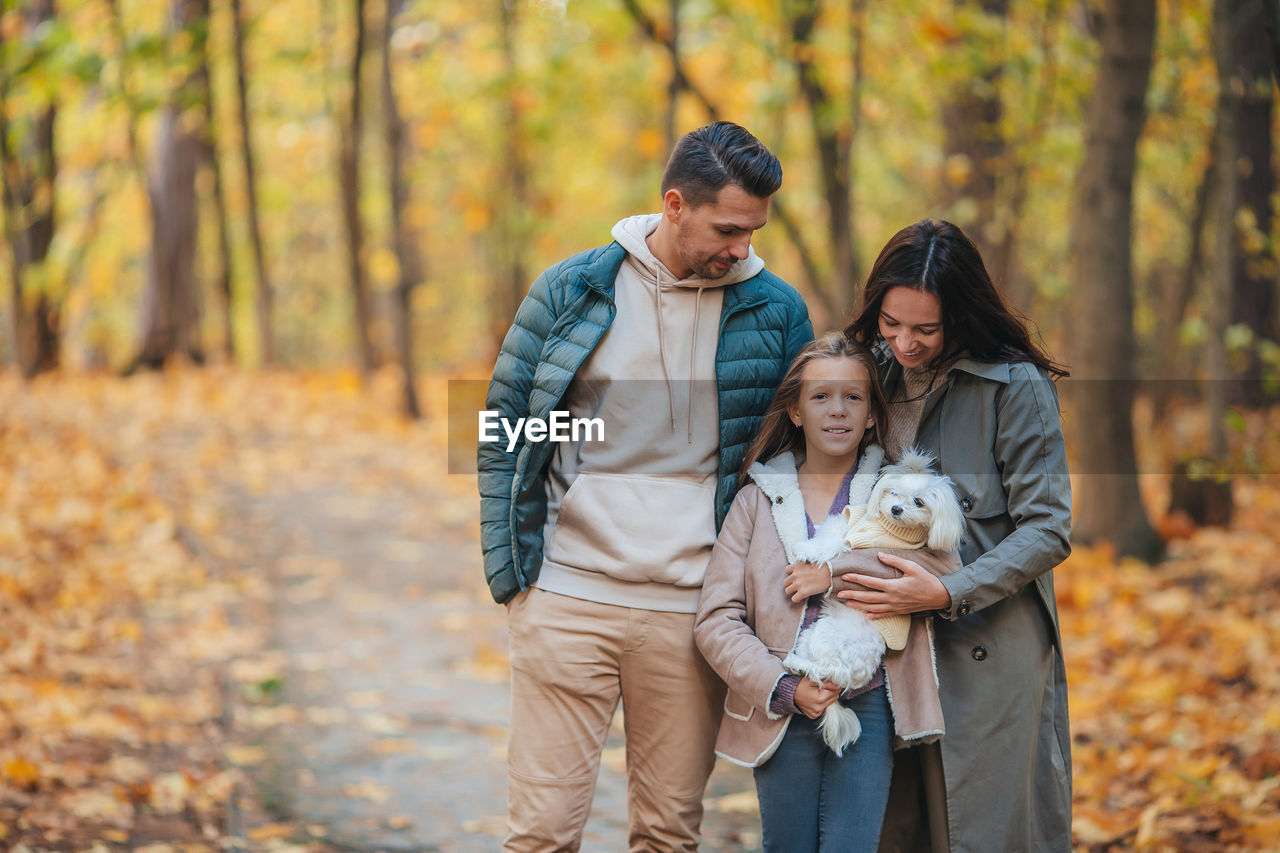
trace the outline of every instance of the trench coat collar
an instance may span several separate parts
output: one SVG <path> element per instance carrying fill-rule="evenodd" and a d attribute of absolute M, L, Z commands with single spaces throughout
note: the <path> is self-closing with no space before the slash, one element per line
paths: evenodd
<path fill-rule="evenodd" d="M 1006 384 L 1010 382 L 1009 362 L 989 362 L 979 361 L 967 355 L 962 355 L 952 364 L 949 371 L 962 371 L 986 379 Z"/>

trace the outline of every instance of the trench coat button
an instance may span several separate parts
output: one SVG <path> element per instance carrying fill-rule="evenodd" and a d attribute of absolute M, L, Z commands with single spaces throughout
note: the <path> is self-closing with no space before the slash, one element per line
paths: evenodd
<path fill-rule="evenodd" d="M 973 648 L 971 652 L 972 658 L 976 661 L 983 661 L 987 656 L 987 651 L 984 646 L 978 645 Z"/>
<path fill-rule="evenodd" d="M 963 511 L 968 512 L 972 509 L 974 502 L 973 496 L 965 496 L 960 502 Z"/>
<path fill-rule="evenodd" d="M 962 601 L 958 608 L 958 614 L 961 616 L 967 616 L 971 611 L 971 607 L 968 601 Z"/>

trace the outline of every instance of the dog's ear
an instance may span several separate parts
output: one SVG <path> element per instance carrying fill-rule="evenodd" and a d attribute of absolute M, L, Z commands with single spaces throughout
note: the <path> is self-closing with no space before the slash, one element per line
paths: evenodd
<path fill-rule="evenodd" d="M 964 534 L 966 521 L 949 479 L 944 477 L 935 484 L 931 498 L 934 509 L 927 544 L 931 549 L 943 551 L 957 550 Z"/>
<path fill-rule="evenodd" d="M 875 517 L 878 513 L 878 508 L 884 493 L 887 489 L 890 483 L 893 478 L 892 473 L 886 470 L 882 470 L 879 478 L 873 487 L 867 500 L 866 508 L 868 516 Z"/>

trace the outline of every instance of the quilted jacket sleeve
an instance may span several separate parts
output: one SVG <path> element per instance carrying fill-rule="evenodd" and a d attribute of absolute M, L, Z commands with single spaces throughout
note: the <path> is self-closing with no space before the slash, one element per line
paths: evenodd
<path fill-rule="evenodd" d="M 804 346 L 814 340 L 814 333 L 811 320 L 804 302 L 797 296 L 791 312 L 792 320 L 787 331 L 784 344 L 786 356 L 784 366 L 784 371 L 788 368 L 795 357 Z"/>
<path fill-rule="evenodd" d="M 485 407 L 513 423 L 529 414 L 529 402 L 536 368 L 540 360 L 544 344 L 557 318 L 558 312 L 550 284 L 555 267 L 538 277 L 518 309 L 513 323 L 503 341 L 486 395 Z M 519 445 L 508 454 L 504 442 L 480 442 L 477 454 L 478 479 L 481 502 L 481 541 L 485 576 L 494 600 L 505 604 L 522 589 L 515 563 L 512 510 Z"/>

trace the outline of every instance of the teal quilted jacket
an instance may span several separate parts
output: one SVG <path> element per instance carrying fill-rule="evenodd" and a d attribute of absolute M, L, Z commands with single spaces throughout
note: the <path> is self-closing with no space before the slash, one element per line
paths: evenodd
<path fill-rule="evenodd" d="M 486 407 L 512 422 L 521 417 L 546 418 L 559 404 L 580 367 L 615 318 L 614 283 L 626 251 L 616 242 L 578 254 L 554 265 L 535 280 L 503 342 L 486 397 Z M 776 387 L 796 353 L 814 337 L 804 302 L 791 286 L 765 270 L 756 276 L 725 287 L 716 359 L 716 375 L 720 421 L 720 450 L 716 496 L 716 526 L 720 527 L 734 497 L 738 470 Z M 481 498 L 481 537 L 485 575 L 495 601 L 505 603 L 536 580 L 542 562 L 543 528 L 547 512 L 544 479 L 555 446 L 550 442 L 526 442 L 522 439 L 509 454 L 503 442 L 478 444 L 479 487 Z"/>

